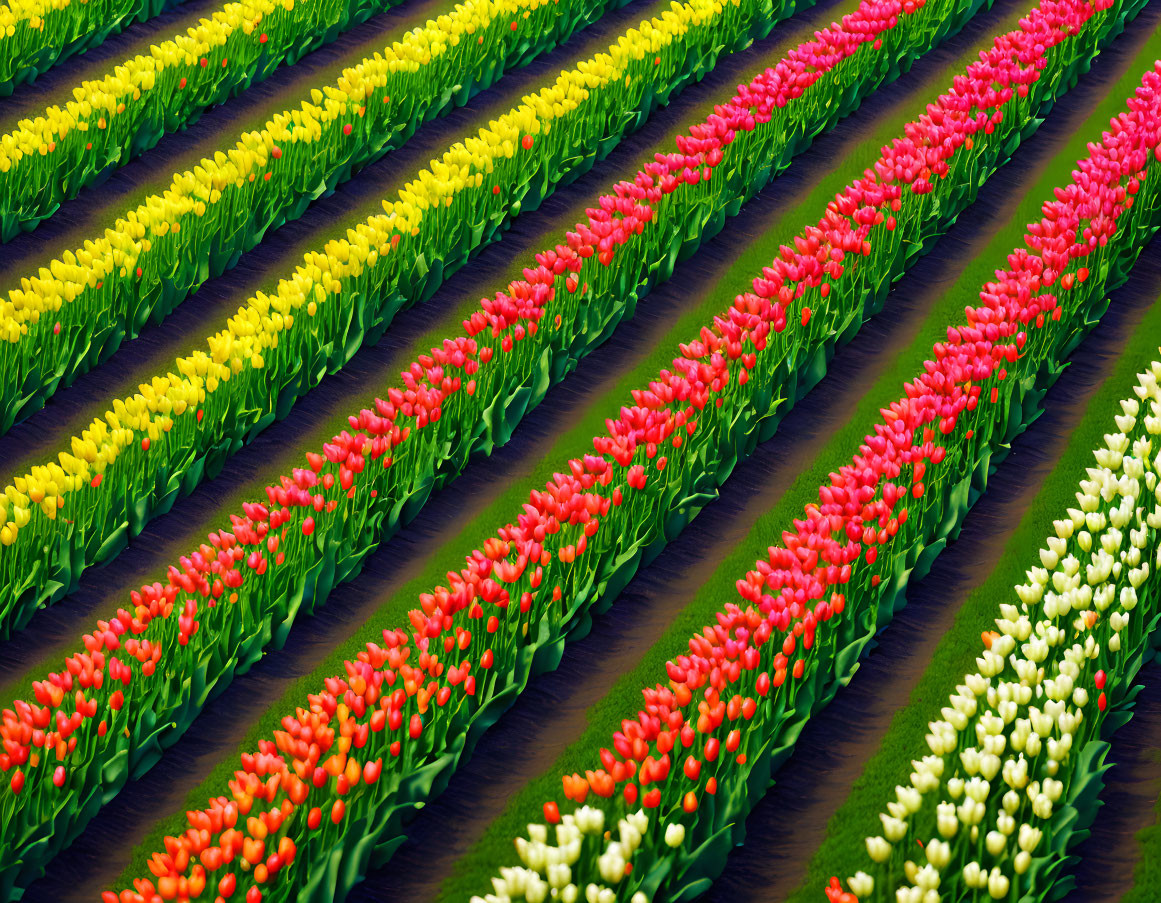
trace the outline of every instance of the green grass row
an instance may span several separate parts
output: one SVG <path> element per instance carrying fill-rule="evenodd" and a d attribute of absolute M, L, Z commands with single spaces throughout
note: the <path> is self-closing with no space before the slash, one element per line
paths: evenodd
<path fill-rule="evenodd" d="M 826 838 L 809 865 L 804 882 L 786 903 L 816 903 L 831 874 L 844 879 L 865 865 L 865 837 L 879 832 L 878 814 L 898 783 L 907 785 L 910 762 L 926 749 L 925 735 L 963 675 L 973 670 L 981 647 L 980 632 L 994 628 L 998 600 L 1007 597 L 1032 563 L 1029 549 L 1039 549 L 1052 530 L 1052 519 L 1073 503 L 1075 487 L 1104 433 L 1111 429 L 1111 417 L 1118 400 L 1127 396 L 1139 370 L 1156 356 L 1161 327 L 1161 301 L 1153 306 L 1135 332 L 1112 374 L 1090 400 L 1083 419 L 1065 451 L 1026 512 L 993 570 L 963 603 L 950 630 L 940 642 L 907 704 L 896 713 L 875 755 L 867 763 L 846 800 L 830 819 Z M 1085 142 L 1122 109 L 1151 61 L 1161 57 L 1161 34 L 1155 33 L 1128 64 L 1125 72 L 1023 198 L 1016 216 L 991 242 L 944 297 L 955 310 L 974 298 L 974 293 L 1009 249 L 1020 245 L 1025 223 L 1038 219 L 1040 204 L 1085 153 Z M 927 352 L 947 321 L 933 317 L 932 330 L 924 329 Z M 875 409 L 888 398 L 875 391 L 864 402 Z"/>

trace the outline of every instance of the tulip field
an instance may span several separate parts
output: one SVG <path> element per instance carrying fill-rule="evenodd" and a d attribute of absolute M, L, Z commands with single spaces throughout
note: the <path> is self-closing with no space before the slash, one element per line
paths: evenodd
<path fill-rule="evenodd" d="M 7 0 L 0 16 L 0 901 L 414 901 L 418 903 L 1049 903 L 1161 903 L 1161 240 L 1161 0 Z"/>

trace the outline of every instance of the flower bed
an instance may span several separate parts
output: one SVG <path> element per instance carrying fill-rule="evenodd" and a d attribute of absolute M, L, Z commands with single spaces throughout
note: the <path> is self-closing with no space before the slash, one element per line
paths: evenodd
<path fill-rule="evenodd" d="M 17 85 L 32 81 L 48 69 L 72 55 L 97 46 L 110 36 L 137 22 L 143 22 L 178 4 L 182 0 L 90 0 L 82 4 L 62 4 L 37 0 L 10 2 L 0 8 L 0 97 L 9 96 Z"/>
<path fill-rule="evenodd" d="M 978 77 L 1012 87 L 963 94 L 963 111 L 945 110 L 947 144 L 938 127 L 925 136 L 942 150 L 927 173 L 913 161 L 929 157 L 922 137 L 896 142 L 882 166 L 911 172 L 910 182 L 862 180 L 837 200 L 824 220 L 767 272 L 653 384 L 595 442 L 595 453 L 572 461 L 544 492 L 532 492 L 523 514 L 467 559 L 467 567 L 421 599 L 407 629 L 389 629 L 304 707 L 284 720 L 285 729 L 244 760 L 230 793 L 189 816 L 195 831 L 171 840 L 153 862 L 154 884 L 141 877 L 135 891 L 144 895 L 191 880 L 244 889 L 272 899 L 341 896 L 369 862 L 380 860 L 399 843 L 398 826 L 416 804 L 441 788 L 463 752 L 523 687 L 533 671 L 554 665 L 569 634 L 584 630 L 592 613 L 610 602 L 620 586 L 705 504 L 738 458 L 773 429 L 785 405 L 820 376 L 829 350 L 880 304 L 888 285 L 923 244 L 971 200 L 980 181 L 1002 161 L 1053 95 L 1068 85 L 1126 12 L 1055 2 L 1029 16 L 1026 35 L 1008 36 Z M 285 569 L 267 553 L 293 559 L 305 543 L 346 545 L 393 501 L 406 499 L 393 486 L 413 437 L 458 412 L 452 400 L 473 398 L 490 374 L 507 372 L 519 348 L 547 332 L 558 306 L 566 323 L 581 261 L 617 262 L 639 225 L 664 220 L 665 204 L 687 197 L 661 157 L 656 167 L 606 200 L 590 225 L 541 261 L 556 291 L 516 291 L 496 298 L 468 322 L 470 338 L 435 350 L 398 392 L 352 421 L 352 428 L 269 494 L 270 506 L 252 507 L 237 522 L 248 568 L 277 576 Z M 744 107 L 719 108 L 716 132 L 694 130 L 695 152 L 716 161 L 707 183 L 693 165 L 681 183 L 706 188 L 731 169 L 716 158 L 751 161 L 747 145 L 763 129 L 730 128 L 732 113 L 743 127 L 751 103 L 781 88 L 777 76 L 743 88 Z M 218 617 L 230 618 L 228 605 L 204 609 L 172 585 L 152 591 L 159 611 L 182 610 L 185 628 L 168 618 L 170 634 L 193 644 L 204 629 L 219 637 Z M 213 595 L 213 566 L 204 554 L 181 576 Z M 602 224 L 619 213 L 626 237 L 609 242 L 607 260 L 601 260 Z M 329 582 L 341 549 L 311 565 Z M 251 600 L 270 581 L 234 577 Z M 1055 27 L 1063 9 L 1078 27 L 1071 36 Z M 273 813 L 242 822 L 255 804 Z M 1019 45 L 1022 60 L 1003 62 L 1012 45 Z M 241 854 L 249 866 L 238 873 L 231 864 Z M 276 551 L 261 548 L 277 530 Z M 498 414 L 487 413 L 483 429 L 491 429 Z M 887 42 L 893 28 L 872 36 Z M 435 378 L 439 391 L 420 383 Z"/>

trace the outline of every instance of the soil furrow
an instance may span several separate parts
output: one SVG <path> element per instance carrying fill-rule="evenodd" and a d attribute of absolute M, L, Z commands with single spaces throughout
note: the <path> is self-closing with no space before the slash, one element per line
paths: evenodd
<path fill-rule="evenodd" d="M 455 484 L 455 492 L 435 496 L 417 520 L 373 555 L 362 577 L 334 592 L 322 618 L 305 619 L 295 629 L 285 650 L 266 659 L 206 709 L 201 728 L 182 739 L 151 772 L 111 803 L 77 844 L 58 859 L 50 876 L 31 888 L 29 900 L 66 899 L 91 894 L 119 872 L 131 847 L 148 829 L 139 814 L 172 811 L 225 754 L 230 752 L 267 705 L 361 624 L 381 602 L 421 570 L 427 553 L 440 548 L 476 512 L 539 464 L 558 433 L 579 418 L 595 398 L 655 345 L 678 316 L 696 305 L 745 244 L 737 240 L 756 237 L 788 206 L 794 206 L 829 169 L 834 159 L 866 136 L 868 125 L 859 116 L 842 123 L 807 152 L 700 254 L 681 265 L 678 278 L 654 291 L 631 320 L 550 395 L 549 401 L 528 416 L 510 445 L 487 460 L 475 462 Z M 149 559 L 154 571 L 170 557 L 158 558 L 156 550 L 167 547 L 165 524 L 177 515 L 195 537 L 220 519 L 221 497 L 239 484 L 254 487 L 253 475 L 273 459 L 296 459 L 285 448 L 300 445 L 302 431 L 314 429 L 336 410 L 367 399 L 398 367 L 408 339 L 438 321 L 435 305 L 443 294 L 448 303 L 464 296 L 464 286 L 484 288 L 515 256 L 501 244 L 463 272 L 424 309 L 431 313 L 409 327 L 409 334 L 393 332 L 377 348 L 364 350 L 325 392 L 323 400 L 301 407 L 291 420 L 275 426 L 227 469 L 227 477 L 199 490 L 162 521 L 148 528 L 146 542 L 125 554 Z M 989 20 L 1010 11 L 1006 2 L 971 26 L 945 50 L 935 52 L 898 83 L 868 101 L 868 116 L 889 115 L 926 88 L 930 73 L 990 33 Z M 123 577 L 107 579 L 114 570 L 126 573 L 120 560 L 88 585 L 89 601 L 65 606 L 85 610 L 56 624 L 55 635 L 70 640 L 90 621 L 93 607 L 115 603 L 132 584 Z M 893 309 L 892 324 L 870 324 L 864 353 L 890 346 L 881 330 L 913 327 L 922 311 L 906 317 L 903 304 Z M 11 676 L 28 667 L 27 656 L 5 656 L 4 667 Z M 515 245 L 530 251 L 540 246 L 516 234 Z M 924 277 L 929 285 L 944 278 L 934 269 Z M 853 386 L 866 378 L 862 371 L 845 377 Z M 38 622 L 64 610 L 58 606 L 38 615 Z M 773 457 L 752 473 L 772 469 Z M 627 150 L 632 160 L 643 148 Z M 104 591 L 110 585 L 119 587 L 114 595 Z M 42 634 L 39 626 L 24 633 Z M 207 522 L 207 510 L 218 516 Z"/>

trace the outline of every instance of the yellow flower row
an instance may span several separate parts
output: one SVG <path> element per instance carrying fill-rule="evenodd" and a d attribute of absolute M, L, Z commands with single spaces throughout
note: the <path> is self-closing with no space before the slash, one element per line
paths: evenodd
<path fill-rule="evenodd" d="M 242 27 L 248 35 L 262 19 L 280 5 L 293 9 L 294 0 L 253 0 L 246 3 L 230 3 L 207 19 L 203 18 L 185 34 L 151 47 L 149 55 L 139 55 L 114 68 L 113 72 L 97 80 L 86 80 L 72 90 L 74 99 L 63 106 L 53 105 L 35 119 L 21 119 L 16 130 L 0 138 L 0 173 L 7 173 L 27 155 L 48 155 L 51 145 L 75 128 L 85 132 L 93 127 L 104 129 L 107 124 L 106 119 L 123 112 L 127 103 L 140 100 L 142 93 L 152 89 L 159 73 L 169 66 L 193 66 L 204 56 L 223 44 L 234 29 Z M 299 4 L 311 3 L 316 0 L 298 0 Z"/>
<path fill-rule="evenodd" d="M 160 75 L 167 69 L 198 66 L 237 29 L 250 36 L 265 18 L 279 8 L 289 11 L 320 5 L 319 0 L 251 0 L 229 3 L 181 35 L 150 48 L 149 55 L 139 55 L 114 68 L 113 72 L 98 80 L 90 80 L 73 89 L 74 101 L 48 108 L 38 118 L 21 120 L 16 130 L 0 138 L 0 173 L 9 173 L 27 156 L 47 156 L 55 142 L 73 130 L 106 129 L 109 119 L 123 112 L 127 104 L 140 100 L 144 92 L 151 91 Z M 344 75 L 350 86 L 340 81 L 338 90 L 344 94 L 375 82 L 382 74 L 404 67 L 426 64 L 464 34 L 473 34 L 481 21 L 492 18 L 500 8 L 511 10 L 523 8 L 520 3 L 469 3 L 461 4 L 453 11 L 412 31 L 381 54 L 365 60 Z"/>
<path fill-rule="evenodd" d="M 0 48 L 3 48 L 3 39 L 13 37 L 17 25 L 23 25 L 37 31 L 43 31 L 45 24 L 45 18 L 56 12 L 60 12 L 69 7 L 73 0 L 10 0 L 0 8 Z"/>
<path fill-rule="evenodd" d="M 417 27 L 385 49 L 344 72 L 335 85 L 313 90 L 310 99 L 298 109 L 276 114 L 261 131 L 245 132 L 234 147 L 175 177 L 170 189 L 148 198 L 95 241 L 86 241 L 83 248 L 63 254 L 0 301 L 0 336 L 12 344 L 28 333 L 28 325 L 76 300 L 86 288 L 95 288 L 114 273 L 124 278 L 136 268 L 139 256 L 150 249 L 149 236 L 161 236 L 179 228 L 183 217 L 204 215 L 206 206 L 217 202 L 227 185 L 253 179 L 267 165 L 274 148 L 320 139 L 323 126 L 341 116 L 361 112 L 364 101 L 375 88 L 385 85 L 388 73 L 417 70 L 498 18 L 530 13 L 552 0 L 466 0 L 448 13 Z M 86 128 L 85 119 L 93 109 L 106 110 L 121 96 L 120 87 L 99 91 L 82 101 L 48 111 L 49 116 L 21 123 L 21 131 L 0 138 L 0 173 L 26 153 L 39 153 L 54 136 L 63 137 L 71 127 Z M 171 54 L 182 53 L 174 42 L 167 42 L 168 50 L 157 49 L 137 67 L 120 67 L 113 81 L 136 89 L 162 69 Z M 219 15 L 243 16 L 246 24 L 260 20 L 262 12 L 249 5 L 230 4 Z M 187 59 L 195 62 L 202 51 L 191 48 Z M 213 32 L 224 36 L 225 25 Z M 276 0 L 289 6 L 295 0 Z"/>
<path fill-rule="evenodd" d="M 176 371 L 142 385 L 137 395 L 119 401 L 71 442 L 71 452 L 60 452 L 58 461 L 35 467 L 6 489 L 0 503 L 0 541 L 10 546 L 29 520 L 30 507 L 37 506 L 50 520 L 64 504 L 64 496 L 93 481 L 126 449 L 148 438 L 154 443 L 173 426 L 173 418 L 204 405 L 207 398 L 246 369 L 262 370 L 266 356 L 296 324 L 320 315 L 329 302 L 342 302 L 343 283 L 355 278 L 393 251 L 401 236 L 417 236 L 425 220 L 449 208 L 458 193 L 482 188 L 496 161 L 514 156 L 526 136 L 547 135 L 556 121 L 578 108 L 594 92 L 606 91 L 625 80 L 627 63 L 654 55 L 693 26 L 720 17 L 725 5 L 719 0 L 694 0 L 682 5 L 674 1 L 669 10 L 625 34 L 609 51 L 583 62 L 472 137 L 457 143 L 399 191 L 397 200 L 383 202 L 384 212 L 348 230 L 346 239 L 329 241 L 321 253 L 309 252 L 290 278 L 282 280 L 273 294 L 257 293 L 207 343 L 207 347 L 176 361 Z M 326 119 L 326 109 L 316 113 Z M 740 0 L 726 0 L 737 7 Z"/>

